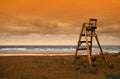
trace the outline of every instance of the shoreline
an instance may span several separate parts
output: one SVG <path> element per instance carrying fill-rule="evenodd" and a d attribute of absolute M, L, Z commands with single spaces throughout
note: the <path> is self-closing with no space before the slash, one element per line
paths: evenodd
<path fill-rule="evenodd" d="M 69 52 L 11 52 L 7 51 L 9 52 L 0 52 L 0 56 L 74 56 L 75 55 L 75 51 Z M 78 52 L 78 55 L 87 55 L 87 52 Z M 99 52 L 94 52 L 91 54 L 95 55 L 99 55 Z"/>

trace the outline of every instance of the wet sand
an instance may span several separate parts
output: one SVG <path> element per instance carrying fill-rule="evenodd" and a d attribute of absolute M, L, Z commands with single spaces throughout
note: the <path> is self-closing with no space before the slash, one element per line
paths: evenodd
<path fill-rule="evenodd" d="M 74 56 L 75 54 L 75 52 L 0 52 L 0 56 Z M 78 55 L 87 55 L 87 52 L 79 52 Z M 96 55 L 100 54 L 97 52 L 92 53 L 95 55 Z"/>

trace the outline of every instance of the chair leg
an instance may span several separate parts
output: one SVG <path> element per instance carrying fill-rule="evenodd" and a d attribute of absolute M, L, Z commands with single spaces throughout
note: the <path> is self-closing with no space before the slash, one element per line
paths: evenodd
<path fill-rule="evenodd" d="M 77 57 L 79 46 L 80 48 L 81 43 L 78 42 L 78 43 L 75 54 L 73 65 L 74 64 L 76 63 L 76 60 L 78 56 Z"/>
<path fill-rule="evenodd" d="M 89 65 L 92 66 L 91 57 L 90 52 L 90 48 L 89 47 L 87 35 L 85 35 L 86 42 L 87 50 L 88 57 Z"/>
<path fill-rule="evenodd" d="M 105 63 L 107 63 L 104 55 L 101 47 L 98 39 L 97 34 L 95 37 L 98 45 L 100 49 L 102 57 Z"/>

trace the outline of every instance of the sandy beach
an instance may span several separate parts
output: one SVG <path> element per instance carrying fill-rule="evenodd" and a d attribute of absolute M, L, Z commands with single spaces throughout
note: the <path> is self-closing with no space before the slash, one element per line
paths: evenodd
<path fill-rule="evenodd" d="M 81 71 L 84 67 L 88 67 L 88 58 L 85 56 L 81 56 L 81 57 L 77 63 L 73 66 L 72 65 L 74 58 L 73 53 L 68 56 L 38 56 L 30 56 L 26 55 L 22 56 L 0 56 L 0 79 L 89 79 L 102 79 L 104 78 L 106 74 L 113 73 L 119 73 L 120 71 L 120 55 L 118 54 L 106 54 L 105 56 L 107 60 L 108 64 L 110 64 L 110 67 L 107 66 L 103 61 L 100 56 L 96 56 L 98 57 L 96 62 L 97 66 L 96 65 L 97 71 L 93 73 L 94 72 L 87 72 Z M 28 52 L 21 52 L 24 53 L 28 54 Z M 6 52 L 6 54 L 11 54 L 7 52 Z M 64 53 L 58 53 L 61 54 L 66 54 Z M 22 53 L 20 52 L 19 52 L 20 54 Z M 55 54 L 54 52 L 53 54 Z"/>

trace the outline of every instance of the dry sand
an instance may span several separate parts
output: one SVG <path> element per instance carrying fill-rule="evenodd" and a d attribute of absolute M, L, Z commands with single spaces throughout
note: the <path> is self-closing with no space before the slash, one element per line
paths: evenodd
<path fill-rule="evenodd" d="M 88 58 L 85 56 L 81 56 L 81 57 L 77 62 L 75 66 L 71 66 L 73 62 L 74 58 L 74 56 L 38 56 L 39 52 L 35 52 L 38 55 L 34 56 L 4 56 L 0 56 L 0 79 L 104 79 L 105 75 L 109 73 L 113 73 L 115 72 L 119 73 L 120 71 L 120 54 L 115 54 L 111 55 L 107 54 L 105 56 L 107 60 L 108 64 L 110 64 L 110 68 L 105 64 L 104 63 L 101 57 L 98 56 L 96 63 L 97 67 L 97 72 L 93 74 L 94 73 L 80 73 L 80 72 L 84 67 L 85 65 L 85 68 L 88 62 Z M 29 54 L 34 52 L 31 52 L 1 52 L 1 55 L 3 54 L 2 53 L 11 54 L 13 55 L 17 53 L 21 54 L 24 53 Z M 54 52 L 51 54 L 55 54 L 57 53 L 58 55 L 62 54 L 66 54 L 67 52 L 66 53 L 58 52 Z M 44 51 L 43 55 L 45 53 Z"/>

